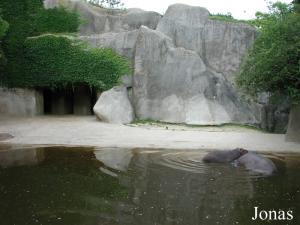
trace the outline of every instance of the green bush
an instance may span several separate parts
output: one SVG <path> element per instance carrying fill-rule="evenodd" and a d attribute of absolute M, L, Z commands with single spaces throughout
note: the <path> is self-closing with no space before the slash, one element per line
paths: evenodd
<path fill-rule="evenodd" d="M 9 26 L 7 22 L 1 18 L 1 15 L 0 18 L 0 40 L 4 37 L 5 33 L 6 33 Z"/>
<path fill-rule="evenodd" d="M 1 0 L 0 5 L 3 9 L 4 18 L 11 24 L 3 43 L 4 50 L 8 58 L 8 62 L 1 73 L 0 85 L 12 87 L 51 87 L 53 88 L 81 83 L 103 90 L 109 89 L 116 85 L 121 75 L 131 73 L 130 64 L 128 60 L 120 56 L 110 49 L 91 49 L 86 45 L 74 37 L 50 34 L 40 35 L 44 33 L 72 33 L 78 30 L 80 19 L 78 14 L 60 7 L 51 9 L 43 9 L 42 0 Z"/>
<path fill-rule="evenodd" d="M 7 31 L 9 26 L 7 22 L 0 17 L 0 68 L 4 65 L 6 61 L 2 48 L 1 43 L 1 39 L 3 38 Z"/>
<path fill-rule="evenodd" d="M 0 68 L 0 85 L 3 84 L 4 75 L 6 76 L 13 77 L 17 75 L 23 73 L 23 66 L 24 62 L 23 57 L 23 44 L 26 37 L 30 36 L 35 35 L 34 29 L 32 21 L 34 21 L 34 16 L 38 10 L 42 7 L 42 0 L 1 0 L 0 3 L 0 7 L 2 10 L 2 15 L 3 19 L 7 21 L 10 25 L 6 35 L 2 42 L 2 47 L 5 55 L 7 59 L 7 64 L 2 68 Z"/>
<path fill-rule="evenodd" d="M 80 23 L 80 19 L 79 14 L 74 11 L 70 11 L 62 7 L 57 7 L 59 8 L 47 9 L 43 9 L 39 10 L 39 11 L 35 17 L 35 26 L 37 30 L 37 33 L 47 33 L 45 32 L 54 33 L 73 33 L 78 31 L 78 27 Z"/>
<path fill-rule="evenodd" d="M 7 59 L 7 64 L 2 68 L 0 68 L 0 85 L 6 85 L 6 82 L 16 80 L 22 78 L 26 64 L 24 56 L 24 43 L 27 37 L 39 35 L 45 32 L 75 32 L 79 25 L 79 18 L 74 12 L 70 12 L 61 8 L 55 9 L 43 9 L 43 0 L 0 0 L 0 7 L 2 10 L 3 19 L 7 21 L 10 25 L 7 33 L 3 40 L 2 45 L 4 53 Z"/>
<path fill-rule="evenodd" d="M 209 18 L 213 20 L 218 20 L 227 22 L 238 23 L 243 23 L 251 25 L 253 25 L 251 21 L 249 20 L 250 21 L 245 20 L 241 20 L 235 19 L 230 13 L 224 14 L 219 13 L 215 14 L 211 14 Z"/>
<path fill-rule="evenodd" d="M 75 85 L 79 83 L 83 83 L 101 90 L 106 90 L 111 88 L 117 84 L 121 75 L 127 74 L 131 74 L 130 64 L 129 60 L 119 55 L 110 49 L 91 49 L 85 44 L 73 37 L 67 36 L 61 36 L 50 34 L 38 36 L 39 37 L 28 38 L 25 42 L 25 50 L 24 54 L 25 58 L 25 66 L 22 74 L 16 78 L 6 80 L 6 85 L 14 87 L 49 87 L 56 88 L 68 85 Z"/>
<path fill-rule="evenodd" d="M 278 96 L 280 95 L 289 96 L 293 103 L 300 103 L 300 14 L 296 12 L 289 6 L 282 3 L 274 3 L 269 14 L 259 14 L 258 22 L 257 20 L 256 23 L 261 30 L 260 35 L 256 41 L 254 46 L 244 64 L 243 64 L 241 73 L 236 82 L 247 92 L 254 95 L 263 92 L 268 92 L 273 94 L 273 96 Z"/>

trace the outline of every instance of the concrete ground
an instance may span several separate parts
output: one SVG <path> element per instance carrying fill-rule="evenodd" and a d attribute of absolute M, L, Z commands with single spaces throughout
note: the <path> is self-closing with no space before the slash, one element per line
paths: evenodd
<path fill-rule="evenodd" d="M 53 145 L 76 146 L 112 147 L 131 148 L 156 148 L 179 149 L 232 149 L 238 147 L 245 148 L 249 150 L 277 152 L 300 152 L 300 143 L 285 142 L 285 136 L 280 134 L 270 134 L 250 129 L 238 127 L 225 128 L 207 127 L 188 128 L 183 126 L 173 126 L 125 125 L 108 124 L 100 122 L 93 116 L 40 116 L 42 117 L 24 118 L 16 118 L 0 117 L 0 134 L 11 134 L 15 138 L 2 140 L 0 143 L 11 145 Z"/>

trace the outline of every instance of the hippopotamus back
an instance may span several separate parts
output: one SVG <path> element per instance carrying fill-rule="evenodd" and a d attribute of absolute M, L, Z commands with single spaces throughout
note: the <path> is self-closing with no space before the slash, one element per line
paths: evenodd
<path fill-rule="evenodd" d="M 251 171 L 265 175 L 272 175 L 275 171 L 276 173 L 277 169 L 274 163 L 269 159 L 261 155 L 257 154 L 253 152 L 247 152 L 249 153 L 245 154 L 236 160 L 239 165 L 243 165 L 246 169 Z"/>
<path fill-rule="evenodd" d="M 233 150 L 227 151 L 213 151 L 204 156 L 202 160 L 206 163 L 226 163 L 231 162 L 237 159 L 248 152 L 249 151 L 242 149 L 238 148 Z"/>

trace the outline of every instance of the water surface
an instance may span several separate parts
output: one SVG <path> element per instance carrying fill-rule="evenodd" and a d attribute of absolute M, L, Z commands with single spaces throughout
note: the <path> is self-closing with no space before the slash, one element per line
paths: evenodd
<path fill-rule="evenodd" d="M 201 160 L 206 151 L 197 151 L 126 149 L 103 149 L 79 148 L 50 147 L 44 148 L 0 149 L 0 225 L 32 225 L 36 224 L 51 225 L 168 225 L 187 225 L 240 224 L 244 225 L 259 224 L 300 224 L 300 154 L 267 154 L 276 164 L 279 170 L 274 176 L 266 177 L 229 164 L 203 164 Z M 267 210 L 293 210 L 294 219 L 290 221 L 251 221 L 255 206 Z"/>

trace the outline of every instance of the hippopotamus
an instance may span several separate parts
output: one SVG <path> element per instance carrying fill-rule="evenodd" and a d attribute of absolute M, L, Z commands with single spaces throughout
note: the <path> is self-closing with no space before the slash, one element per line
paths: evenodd
<path fill-rule="evenodd" d="M 249 153 L 245 154 L 237 159 L 236 160 L 237 165 L 240 166 L 238 165 L 244 166 L 247 170 L 251 171 L 268 176 L 273 174 L 273 173 L 277 171 L 277 169 L 274 163 L 269 159 L 259 154 L 252 152 L 247 152 Z"/>
<path fill-rule="evenodd" d="M 213 151 L 204 156 L 202 160 L 206 163 L 233 163 L 233 165 L 238 166 L 244 166 L 247 170 L 265 175 L 272 175 L 275 171 L 276 173 L 277 169 L 274 163 L 269 159 L 259 154 L 252 152 L 250 152 L 242 148 L 236 148 L 236 149 L 228 151 Z"/>
<path fill-rule="evenodd" d="M 248 153 L 248 151 L 244 149 L 240 148 L 235 148 L 237 149 L 226 151 L 213 151 L 204 156 L 202 160 L 206 163 L 229 163 L 234 161 L 235 160 Z"/>

